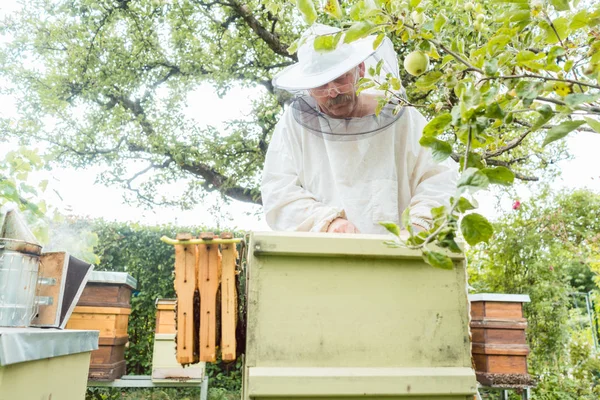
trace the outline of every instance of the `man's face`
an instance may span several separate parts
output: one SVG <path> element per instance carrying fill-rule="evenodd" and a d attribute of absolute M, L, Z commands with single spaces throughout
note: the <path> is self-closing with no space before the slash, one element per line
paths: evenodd
<path fill-rule="evenodd" d="M 309 90 L 310 94 L 316 101 L 321 110 L 328 115 L 337 118 L 343 118 L 350 117 L 357 106 L 358 98 L 356 94 L 356 84 L 359 77 L 364 75 L 364 66 L 362 63 L 360 66 L 351 70 L 325 85 Z"/>

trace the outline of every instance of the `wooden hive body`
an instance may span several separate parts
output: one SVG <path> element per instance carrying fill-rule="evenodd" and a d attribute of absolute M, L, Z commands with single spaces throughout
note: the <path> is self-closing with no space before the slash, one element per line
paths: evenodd
<path fill-rule="evenodd" d="M 90 362 L 89 380 L 112 380 L 122 377 L 126 372 L 125 351 L 128 341 L 128 324 L 131 311 L 130 301 L 131 295 L 137 284 L 133 278 L 125 273 L 106 272 L 102 271 L 93 273 L 81 296 L 77 306 L 67 324 L 67 328 L 72 329 L 98 330 L 100 333 L 98 350 L 93 351 Z"/>
<path fill-rule="evenodd" d="M 481 384 L 488 386 L 500 386 L 513 387 L 530 386 L 531 380 L 527 368 L 527 356 L 530 350 L 526 340 L 527 321 L 524 317 L 522 304 L 529 301 L 529 297 L 524 295 L 488 294 L 470 295 L 471 312 L 472 353 L 478 379 Z"/>

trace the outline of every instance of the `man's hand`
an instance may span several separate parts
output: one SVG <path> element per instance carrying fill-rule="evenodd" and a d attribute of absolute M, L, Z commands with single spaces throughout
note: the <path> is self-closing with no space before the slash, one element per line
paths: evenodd
<path fill-rule="evenodd" d="M 347 220 L 343 218 L 337 218 L 332 221 L 327 230 L 328 233 L 359 233 L 359 231 L 352 223 Z"/>

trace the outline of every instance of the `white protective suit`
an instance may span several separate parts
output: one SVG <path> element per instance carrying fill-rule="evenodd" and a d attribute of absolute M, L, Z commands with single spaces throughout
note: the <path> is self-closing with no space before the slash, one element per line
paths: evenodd
<path fill-rule="evenodd" d="M 402 212 L 409 206 L 412 221 L 419 225 L 428 225 L 431 219 L 430 209 L 442 205 L 448 206 L 450 196 L 455 192 L 457 175 L 456 166 L 450 159 L 440 164 L 434 161 L 430 150 L 418 143 L 427 120 L 413 107 L 405 107 L 391 124 L 377 131 L 368 134 L 337 137 L 318 133 L 300 124 L 293 114 L 293 107 L 287 107 L 276 127 L 266 156 L 261 187 L 263 204 L 267 222 L 274 231 L 326 231 L 330 223 L 337 217 L 345 218 L 356 226 L 361 233 L 386 233 L 379 221 L 392 221 L 399 225 Z M 329 122 L 336 123 L 344 122 L 321 114 L 321 124 Z M 365 127 L 369 126 L 375 116 L 362 117 Z"/>

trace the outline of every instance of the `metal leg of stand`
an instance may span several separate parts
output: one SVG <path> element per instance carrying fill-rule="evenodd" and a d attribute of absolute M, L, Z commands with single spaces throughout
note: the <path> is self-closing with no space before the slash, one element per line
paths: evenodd
<path fill-rule="evenodd" d="M 209 379 L 205 378 L 202 383 L 200 394 L 200 400 L 207 400 L 208 388 L 208 380 Z"/>

